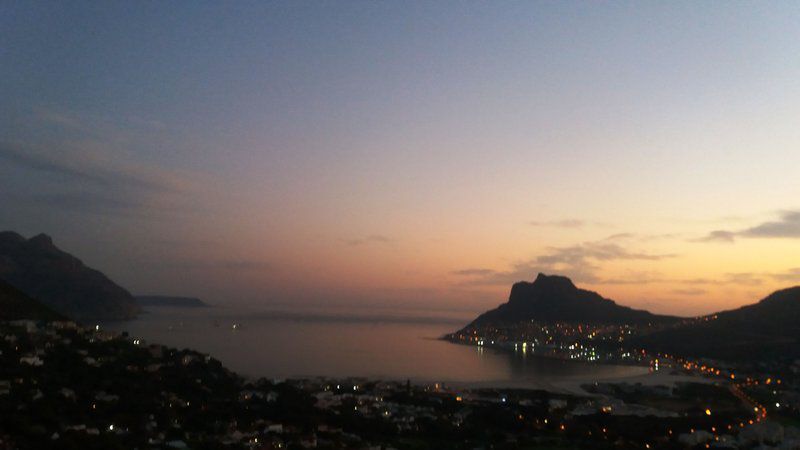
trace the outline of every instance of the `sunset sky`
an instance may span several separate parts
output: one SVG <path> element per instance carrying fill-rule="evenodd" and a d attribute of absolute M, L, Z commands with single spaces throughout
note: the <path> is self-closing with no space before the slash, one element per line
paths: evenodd
<path fill-rule="evenodd" d="M 135 2 L 3 2 L 0 11 L 0 227 L 29 236 L 45 231 L 61 246 L 133 292 L 194 295 L 218 304 L 421 306 L 433 309 L 479 311 L 505 301 L 511 284 L 542 272 L 569 275 L 576 283 L 626 305 L 682 315 L 701 314 L 754 302 L 777 288 L 800 284 L 800 2 L 505 2 L 379 2 L 286 2 Z"/>

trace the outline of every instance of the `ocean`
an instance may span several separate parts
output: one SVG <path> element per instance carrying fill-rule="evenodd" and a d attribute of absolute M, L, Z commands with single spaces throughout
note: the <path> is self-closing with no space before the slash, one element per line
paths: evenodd
<path fill-rule="evenodd" d="M 359 377 L 389 380 L 410 380 L 417 383 L 438 382 L 476 386 L 504 386 L 546 388 L 565 382 L 584 382 L 640 375 L 647 371 L 641 367 L 596 364 L 520 355 L 484 348 L 454 344 L 439 339 L 443 334 L 456 330 L 469 321 L 469 316 L 437 312 L 377 310 L 355 316 L 334 310 L 265 310 L 231 307 L 187 308 L 150 307 L 135 320 L 101 324 L 108 329 L 127 332 L 148 342 L 200 351 L 221 360 L 227 367 L 246 377 L 289 378 L 329 377 L 334 378 Z"/>

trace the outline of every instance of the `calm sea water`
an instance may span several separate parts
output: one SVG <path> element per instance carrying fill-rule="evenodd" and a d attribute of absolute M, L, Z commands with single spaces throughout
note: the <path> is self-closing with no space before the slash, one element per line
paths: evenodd
<path fill-rule="evenodd" d="M 444 382 L 480 385 L 545 387 L 556 381 L 605 379 L 642 374 L 643 368 L 593 364 L 531 357 L 448 343 L 437 338 L 462 326 L 469 320 L 469 316 L 445 315 L 421 311 L 379 311 L 354 317 L 331 311 L 263 311 L 220 307 L 204 308 L 152 307 L 135 320 L 102 324 L 106 328 L 129 333 L 150 342 L 197 350 L 212 355 L 233 370 L 245 376 L 279 378 L 324 376 L 333 377 L 362 377 L 423 382 Z"/>

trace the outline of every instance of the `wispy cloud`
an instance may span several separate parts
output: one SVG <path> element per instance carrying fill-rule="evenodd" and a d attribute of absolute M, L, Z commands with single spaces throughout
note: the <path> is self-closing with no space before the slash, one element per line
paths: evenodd
<path fill-rule="evenodd" d="M 735 273 L 728 273 L 724 275 L 723 283 L 728 284 L 753 285 L 761 285 L 763 282 L 763 278 L 759 274 L 748 272 L 737 272 Z"/>
<path fill-rule="evenodd" d="M 774 273 L 770 273 L 769 276 L 774 279 L 783 282 L 790 282 L 794 283 L 796 282 L 800 282 L 800 267 L 789 269 L 783 272 Z"/>
<path fill-rule="evenodd" d="M 87 136 L 100 139 L 105 142 L 112 142 L 119 143 L 132 141 L 143 134 L 151 134 L 155 132 L 161 132 L 167 129 L 166 124 L 157 119 L 132 115 L 111 117 L 70 110 L 49 107 L 47 108 L 33 108 L 34 119 L 47 126 L 59 128 L 63 131 L 83 137 Z"/>
<path fill-rule="evenodd" d="M 529 222 L 529 225 L 539 227 L 545 227 L 568 228 L 579 228 L 583 227 L 587 224 L 586 221 L 581 220 L 577 219 L 561 219 L 563 220 L 547 221 L 533 221 Z"/>
<path fill-rule="evenodd" d="M 604 278 L 599 282 L 603 284 L 622 285 L 640 285 L 658 283 L 662 283 L 669 280 L 661 273 L 656 271 L 629 270 L 624 274 L 614 278 Z"/>
<path fill-rule="evenodd" d="M 159 168 L 125 161 L 117 155 L 102 151 L 70 148 L 44 150 L 40 148 L 10 143 L 0 143 L 0 158 L 22 169 L 49 175 L 61 176 L 69 181 L 106 187 L 123 187 L 149 190 L 159 192 L 163 191 L 178 192 L 186 190 L 193 183 L 173 170 L 169 171 Z"/>
<path fill-rule="evenodd" d="M 614 225 L 606 222 L 594 221 L 590 221 L 574 218 L 567 218 L 565 219 L 540 221 L 536 220 L 528 222 L 529 226 L 540 227 L 549 227 L 567 229 L 574 229 L 583 228 L 588 226 L 592 226 L 604 228 L 613 228 Z"/>
<path fill-rule="evenodd" d="M 35 108 L 30 118 L 37 129 L 42 130 L 39 137 L 28 137 L 22 140 L 0 141 L 0 164 L 18 179 L 26 179 L 24 199 L 18 193 L 15 200 L 24 205 L 42 205 L 50 210 L 93 214 L 137 216 L 143 218 L 155 217 L 153 213 L 171 214 L 197 209 L 198 199 L 212 192 L 208 187 L 213 179 L 190 171 L 149 163 L 142 157 L 142 145 L 152 145 L 148 137 L 155 133 L 163 133 L 164 126 L 156 120 L 134 117 L 122 120 L 49 108 Z"/>
<path fill-rule="evenodd" d="M 748 286 L 759 286 L 764 284 L 771 280 L 783 283 L 800 283 L 800 267 L 796 268 L 790 268 L 783 271 L 773 272 L 739 272 L 723 274 L 720 278 L 701 278 L 677 280 L 672 281 L 689 285 L 719 285 L 734 284 Z"/>
<path fill-rule="evenodd" d="M 540 262 L 553 263 L 571 263 L 587 259 L 593 259 L 602 261 L 619 260 L 660 260 L 677 256 L 674 254 L 655 254 L 629 250 L 617 244 L 599 241 L 597 242 L 590 242 L 568 247 L 553 248 L 550 254 L 541 256 L 536 259 Z"/>
<path fill-rule="evenodd" d="M 576 282 L 593 283 L 599 283 L 603 281 L 596 273 L 600 270 L 599 263 L 622 260 L 656 261 L 677 256 L 673 254 L 656 254 L 630 250 L 618 244 L 605 241 L 595 241 L 567 247 L 551 247 L 549 251 L 530 260 L 516 263 L 509 270 L 499 271 L 483 268 L 472 268 L 464 269 L 452 272 L 456 275 L 468 277 L 469 284 L 501 285 L 529 279 L 538 272 L 561 273 L 568 275 Z"/>
<path fill-rule="evenodd" d="M 674 294 L 685 296 L 697 296 L 704 295 L 708 293 L 708 291 L 704 289 L 694 288 L 696 289 L 673 289 L 671 292 Z"/>
<path fill-rule="evenodd" d="M 139 202 L 131 199 L 110 197 L 95 193 L 87 192 L 77 192 L 75 193 L 66 193 L 38 194 L 31 197 L 34 203 L 43 206 L 82 213 L 106 215 L 128 215 L 141 206 Z"/>
<path fill-rule="evenodd" d="M 715 277 L 693 278 L 681 278 L 667 277 L 657 271 L 644 271 L 632 270 L 623 275 L 612 278 L 604 278 L 597 275 L 600 262 L 617 259 L 624 260 L 656 260 L 677 256 L 669 254 L 653 254 L 630 251 L 623 248 L 617 248 L 613 250 L 592 248 L 595 243 L 589 243 L 578 246 L 556 249 L 553 253 L 537 257 L 531 260 L 514 264 L 511 269 L 503 271 L 486 268 L 470 268 L 452 271 L 452 275 L 467 278 L 467 284 L 486 285 L 507 285 L 519 281 L 532 279 L 537 272 L 565 274 L 577 282 L 600 285 L 634 285 L 661 284 L 686 287 L 674 287 L 671 291 L 674 295 L 697 296 L 708 293 L 706 287 L 732 285 L 756 287 L 766 284 L 771 280 L 783 283 L 800 283 L 800 267 L 777 272 L 728 272 Z M 585 252 L 581 254 L 578 248 L 585 248 Z"/>
<path fill-rule="evenodd" d="M 733 243 L 738 233 L 724 230 L 714 230 L 707 235 L 701 238 L 693 240 L 696 242 L 722 242 Z"/>
<path fill-rule="evenodd" d="M 738 238 L 785 238 L 796 239 L 800 238 L 800 211 L 783 211 L 777 220 L 764 222 L 755 226 L 736 231 L 728 230 L 716 230 L 712 231 L 705 236 L 694 240 L 696 242 L 723 242 L 732 243 Z"/>
<path fill-rule="evenodd" d="M 491 269 L 483 268 L 469 268 L 465 269 L 457 270 L 450 272 L 454 275 L 463 276 L 486 276 L 495 273 L 495 271 Z"/>
<path fill-rule="evenodd" d="M 635 235 L 637 234 L 626 232 L 622 233 L 617 233 L 609 236 L 604 239 L 608 241 L 632 239 L 637 236 Z"/>
<path fill-rule="evenodd" d="M 677 233 L 644 234 L 637 233 L 624 232 L 613 234 L 605 238 L 606 241 L 633 241 L 646 242 L 666 240 L 675 239 L 680 238 L 681 235 Z"/>
<path fill-rule="evenodd" d="M 59 161 L 58 158 L 51 157 L 30 148 L 26 149 L 22 146 L 8 143 L 0 143 L 0 159 L 4 160 L 8 163 L 24 169 L 41 172 L 47 174 L 58 175 L 77 180 L 93 183 L 97 183 L 105 185 L 109 184 L 108 178 L 80 167 L 78 163 L 74 161 Z"/>
<path fill-rule="evenodd" d="M 240 271 L 257 271 L 272 270 L 274 266 L 271 262 L 256 260 L 232 260 L 228 261 L 221 261 L 216 264 L 218 268 Z"/>
<path fill-rule="evenodd" d="M 219 270 L 226 270 L 240 272 L 269 271 L 275 270 L 275 266 L 271 261 L 243 259 L 219 260 L 209 259 L 207 260 L 166 261 L 159 264 L 167 267 L 194 270 L 204 270 L 208 269 Z"/>
<path fill-rule="evenodd" d="M 800 211 L 783 211 L 779 220 L 766 222 L 747 229 L 740 233 L 740 235 L 751 237 L 784 238 L 800 238 Z"/>
<path fill-rule="evenodd" d="M 79 129 L 84 129 L 84 122 L 74 114 L 70 114 L 60 111 L 56 111 L 52 109 L 40 108 L 36 108 L 36 114 L 37 118 L 44 122 L 68 128 Z"/>
<path fill-rule="evenodd" d="M 390 237 L 382 235 L 374 234 L 376 235 L 369 235 L 364 237 L 347 239 L 342 239 L 341 241 L 350 246 L 358 246 L 368 244 L 390 244 L 396 242 L 396 240 Z"/>
<path fill-rule="evenodd" d="M 698 278 L 678 279 L 666 280 L 672 283 L 678 284 L 691 285 L 742 285 L 753 286 L 760 285 L 764 282 L 763 278 L 769 274 L 750 272 L 737 272 L 735 273 L 726 273 L 717 278 Z"/>
<path fill-rule="evenodd" d="M 70 147 L 46 150 L 38 147 L 0 141 L 0 161 L 17 170 L 30 180 L 33 192 L 27 200 L 34 205 L 42 205 L 54 210 L 105 215 L 134 215 L 145 216 L 152 212 L 173 213 L 187 210 L 192 196 L 200 190 L 200 183 L 195 181 L 196 175 L 142 164 L 125 159 L 123 155 L 111 150 L 102 150 Z"/>

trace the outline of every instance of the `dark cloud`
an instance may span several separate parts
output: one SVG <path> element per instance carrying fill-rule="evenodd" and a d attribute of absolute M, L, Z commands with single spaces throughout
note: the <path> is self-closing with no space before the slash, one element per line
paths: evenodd
<path fill-rule="evenodd" d="M 743 236 L 754 237 L 781 238 L 800 238 L 800 211 L 786 211 L 781 213 L 780 220 L 774 221 L 766 222 L 751 228 L 747 229 L 739 234 Z"/>
<path fill-rule="evenodd" d="M 554 272 L 549 270 L 543 265 L 538 264 L 535 260 L 516 263 L 508 270 L 504 271 L 500 271 L 485 269 L 473 270 L 475 269 L 465 269 L 454 273 L 462 275 L 468 278 L 465 283 L 472 285 L 509 285 L 518 281 L 526 280 L 530 280 L 539 272 Z M 577 269 L 567 272 L 565 271 L 559 272 L 568 274 L 573 280 L 577 281 L 586 282 L 587 278 L 592 280 L 595 267 L 593 267 L 589 270 L 583 269 L 580 273 Z"/>
<path fill-rule="evenodd" d="M 163 171 L 157 168 L 121 163 L 117 155 L 103 154 L 73 150 L 57 150 L 46 152 L 30 147 L 0 142 L 0 158 L 22 169 L 60 176 L 84 186 L 88 184 L 107 188 L 111 187 L 141 189 L 157 192 L 174 192 L 183 190 L 186 183 L 184 179 L 176 174 Z"/>
<path fill-rule="evenodd" d="M 5 143 L 0 143 L 0 159 L 19 167 L 25 169 L 63 176 L 87 182 L 106 185 L 110 183 L 105 177 L 87 171 L 73 165 L 37 154 L 32 151 L 25 151 L 21 147 Z"/>
<path fill-rule="evenodd" d="M 192 195 L 200 191 L 194 181 L 180 173 L 127 162 L 117 153 L 105 151 L 84 151 L 79 149 L 43 151 L 34 147 L 0 142 L 0 163 L 4 162 L 25 176 L 30 182 L 27 186 L 30 192 L 24 196 L 17 195 L 25 204 L 43 206 L 50 210 L 112 216 L 126 216 L 149 217 L 191 210 Z"/>
<path fill-rule="evenodd" d="M 735 241 L 737 233 L 729 231 L 721 230 L 717 230 L 710 232 L 707 236 L 693 240 L 696 242 L 727 242 L 731 243 Z"/>
<path fill-rule="evenodd" d="M 374 243 L 381 244 L 389 244 L 395 242 L 395 239 L 382 235 L 370 235 L 362 238 L 342 239 L 342 242 L 350 246 L 358 246 L 366 244 Z"/>
<path fill-rule="evenodd" d="M 755 226 L 738 231 L 722 230 L 716 230 L 701 238 L 693 240 L 696 242 L 734 242 L 736 238 L 742 237 L 753 238 L 800 238 L 800 211 L 782 211 L 778 220 L 765 222 Z"/>

